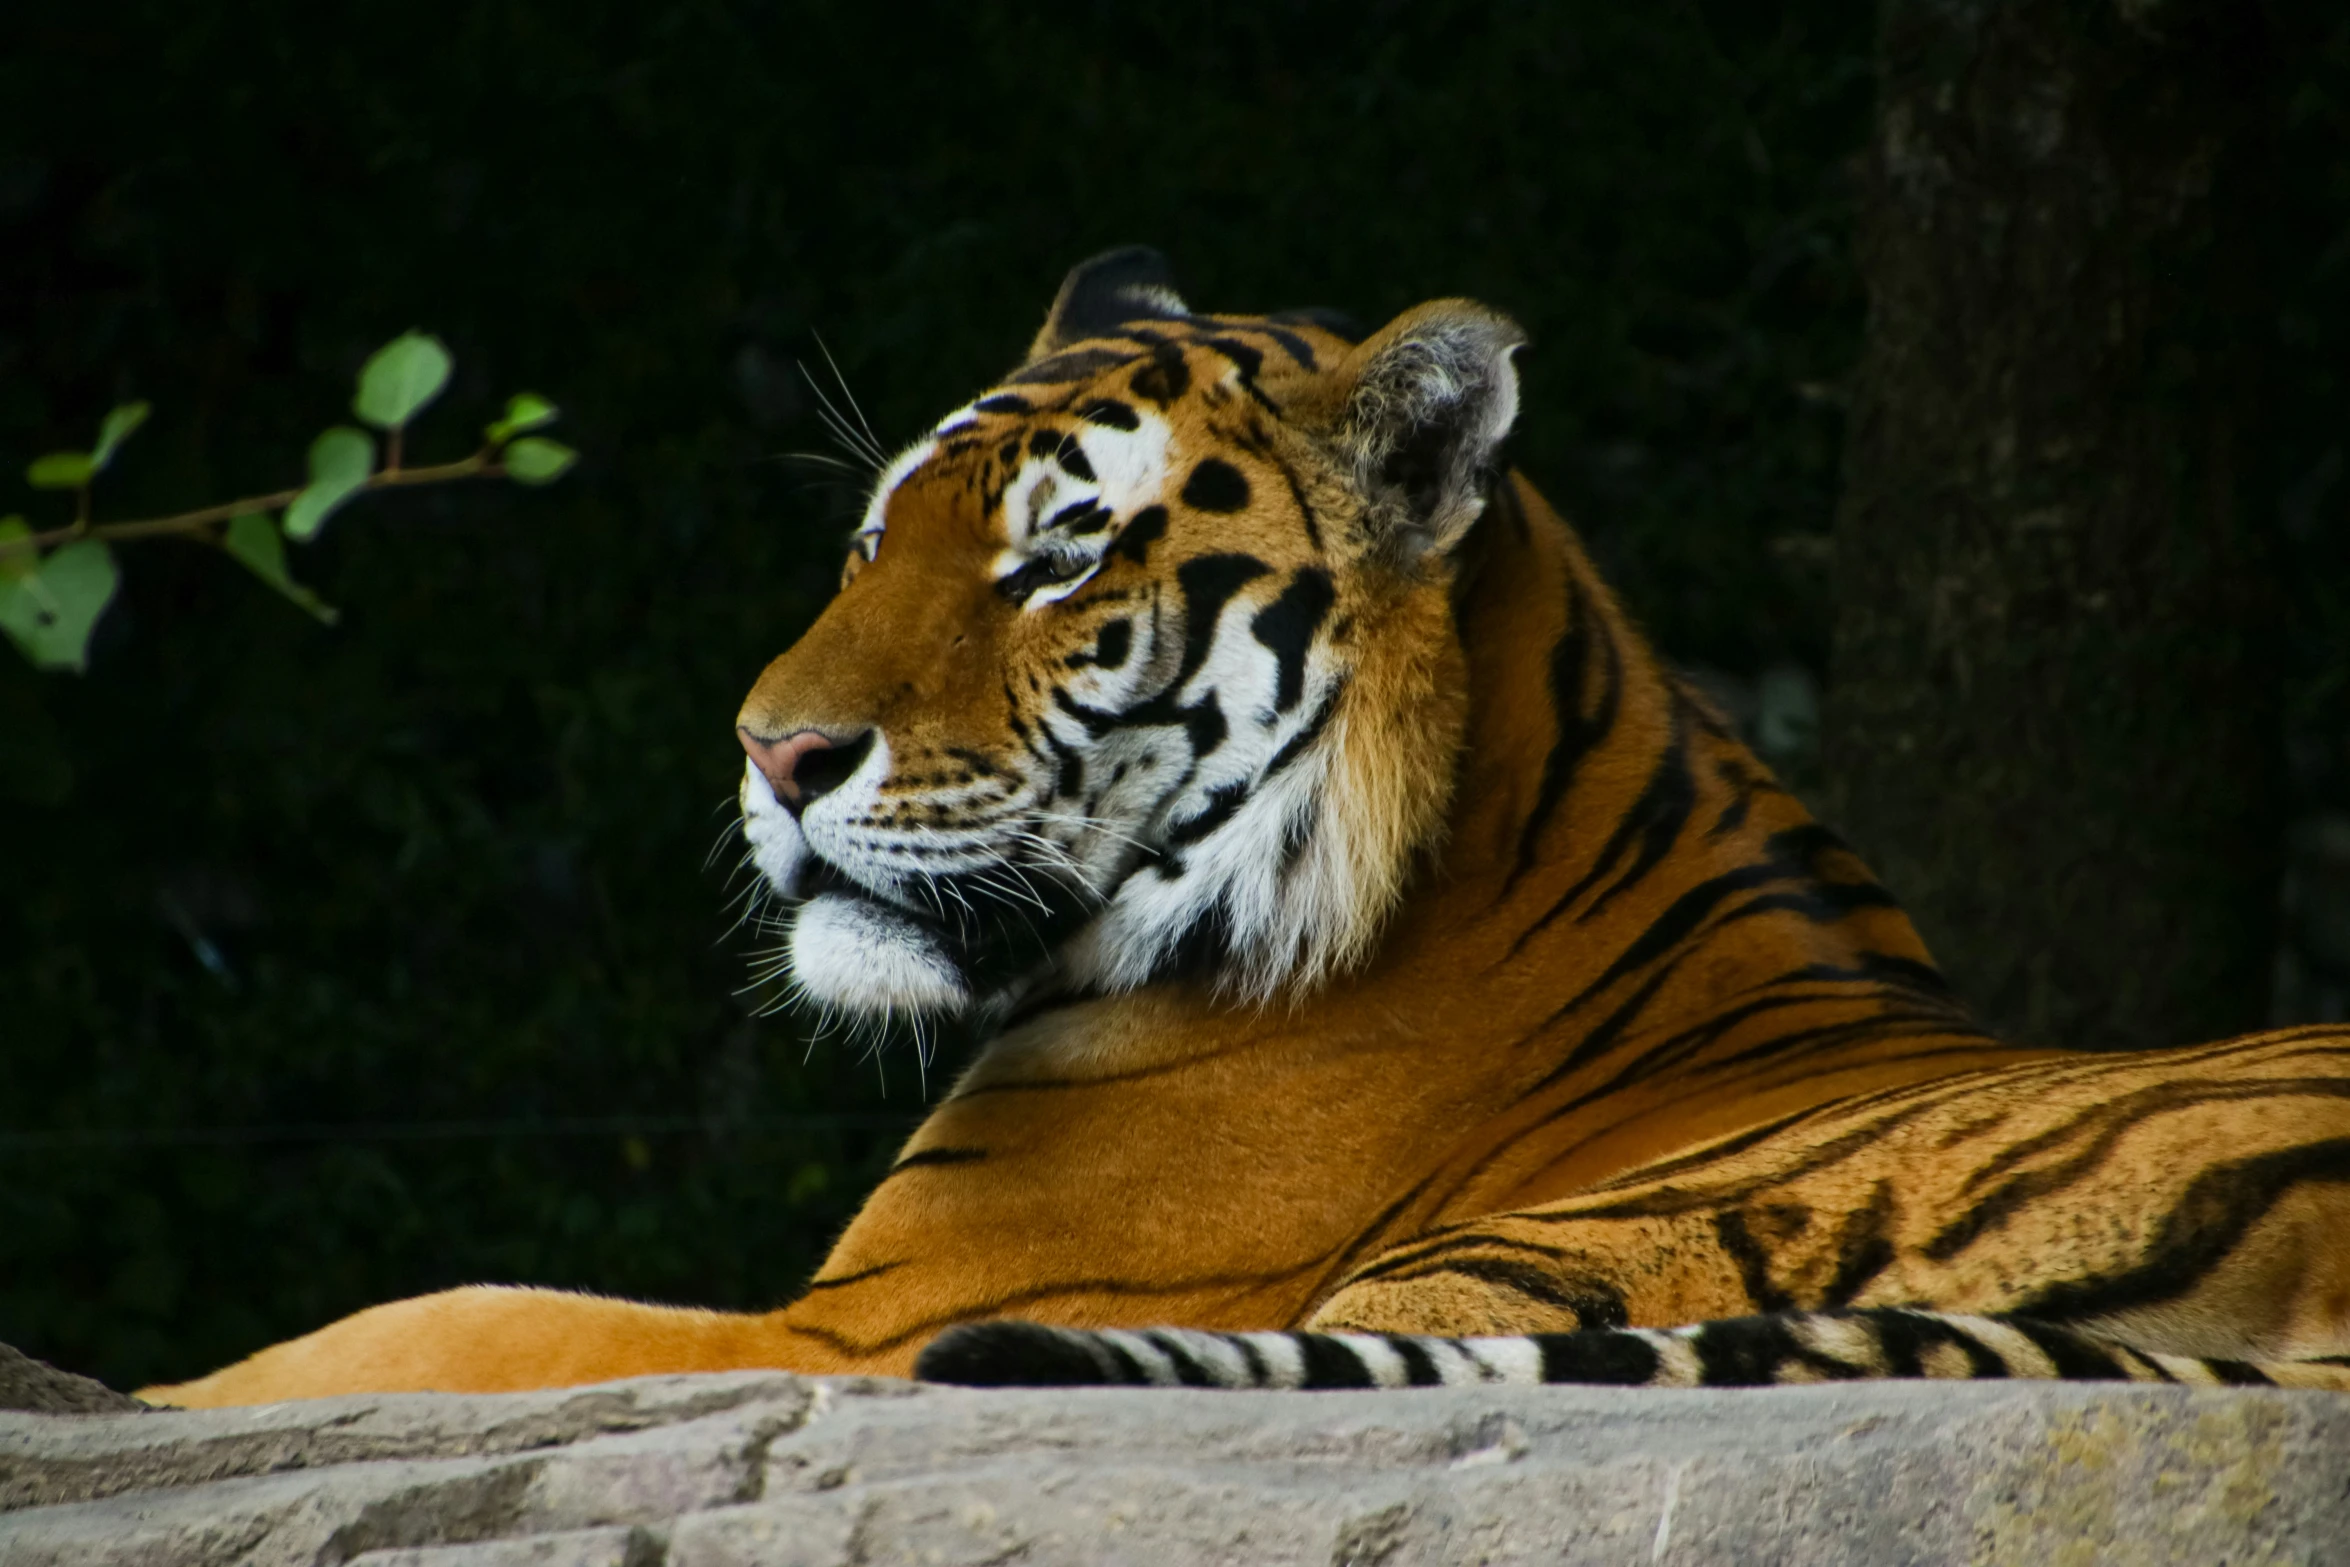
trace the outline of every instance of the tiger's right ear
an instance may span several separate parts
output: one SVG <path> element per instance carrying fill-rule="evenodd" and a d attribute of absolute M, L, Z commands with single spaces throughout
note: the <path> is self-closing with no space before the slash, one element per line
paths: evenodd
<path fill-rule="evenodd" d="M 1110 334 L 1126 323 L 1141 320 L 1182 320 L 1190 316 L 1164 255 L 1149 247 L 1133 246 L 1109 251 L 1077 265 L 1065 278 L 1044 325 L 1028 348 L 1027 362 L 1033 363 L 1083 340 Z"/>
<path fill-rule="evenodd" d="M 1481 513 L 1500 466 L 1500 450 L 1518 415 L 1518 383 L 1512 357 L 1526 342 L 1525 332 L 1510 318 L 1466 299 L 1437 300 L 1407 312 L 1357 346 L 1296 410 L 1303 423 L 1326 432 L 1366 502 L 1366 522 L 1380 551 L 1402 564 L 1453 548 Z"/>

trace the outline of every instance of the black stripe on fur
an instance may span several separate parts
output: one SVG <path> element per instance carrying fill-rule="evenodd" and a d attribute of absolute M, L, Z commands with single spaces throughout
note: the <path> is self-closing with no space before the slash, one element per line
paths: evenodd
<path fill-rule="evenodd" d="M 1021 1387 L 1111 1385 L 1148 1380 L 1138 1375 L 1118 1375 L 1119 1367 L 1104 1345 L 1088 1336 L 1014 1319 L 953 1326 L 927 1345 L 916 1358 L 915 1374 L 920 1380 L 978 1387 Z"/>

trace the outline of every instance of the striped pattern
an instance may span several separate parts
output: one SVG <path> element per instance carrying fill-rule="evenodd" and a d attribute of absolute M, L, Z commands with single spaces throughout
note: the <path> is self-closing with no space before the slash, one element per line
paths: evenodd
<path fill-rule="evenodd" d="M 2303 1029 L 2217 1046 L 2140 1056 L 2065 1057 L 1867 1094 L 1781 1117 L 1736 1136 L 1684 1151 L 1550 1204 L 1440 1226 L 1351 1270 L 1319 1310 L 1317 1324 L 1390 1323 L 1406 1302 L 1439 1300 L 1461 1319 L 1568 1328 L 1620 1326 L 1699 1311 L 1722 1315 L 1923 1302 L 2097 1328 L 2158 1348 L 2199 1348 L 2222 1322 L 2238 1337 L 2230 1352 L 2327 1333 L 2339 1347 L 2350 1324 L 2327 1323 L 2345 1268 L 2342 1215 L 2350 1183 L 2350 1041 L 2335 1029 Z M 1682 1271 L 1660 1276 L 1640 1259 L 1677 1256 Z M 1691 1275 L 1712 1280 L 1693 1304 Z"/>
<path fill-rule="evenodd" d="M 796 811 L 745 774 L 755 863 L 793 917 L 789 965 L 802 994 L 850 1016 L 969 1003 L 982 1043 L 797 1302 L 751 1318 L 529 1292 L 461 1291 L 367 1312 L 171 1395 L 221 1403 L 378 1386 L 498 1388 L 733 1365 L 1000 1381 L 1365 1387 L 1501 1379 L 1730 1386 L 1857 1376 L 2082 1376 L 2339 1386 L 2350 1344 L 2350 1029 L 2308 1029 L 2168 1053 L 2089 1055 L 1999 1043 L 1965 1015 L 1892 895 L 1643 641 L 1567 525 L 1523 479 L 1489 477 L 1515 406 L 1514 326 L 1470 301 L 1432 301 L 1355 342 L 1309 319 L 1192 313 L 1152 258 L 1125 252 L 1077 270 L 1024 365 L 886 469 L 834 604 L 759 680 L 738 722 L 767 741 L 814 729 L 861 761 Z"/>
<path fill-rule="evenodd" d="M 2350 1349 L 2350 1033 L 2315 1029 L 2163 1054 L 2087 1056 L 2001 1044 L 1957 1003 L 1894 897 L 1643 641 L 1564 522 L 1521 479 L 1494 485 L 1480 521 L 1409 590 L 1448 601 L 1420 656 L 1459 657 L 1469 706 L 1440 865 L 1418 876 L 1362 971 L 1264 1010 L 1214 1006 L 1170 969 L 1126 1002 L 1089 987 L 1034 995 L 955 1087 L 787 1321 L 795 1335 L 845 1365 L 898 1364 L 927 1342 L 925 1368 L 1019 1364 L 1093 1380 L 1286 1386 L 1484 1379 L 1497 1365 L 1641 1383 L 1766 1381 L 1829 1375 L 2211 1376 Z M 1340 691 L 1354 718 L 1309 726 L 1326 741 L 1368 732 L 1361 715 L 1452 697 L 1368 680 L 1348 663 L 1402 636 L 1340 637 L 1381 591 L 1382 556 L 1340 557 L 1364 533 L 1367 500 L 1312 469 L 1326 442 L 1275 441 L 1296 410 L 1333 403 L 1306 375 L 1276 386 L 1254 369 L 1303 365 L 1236 317 L 1173 322 L 1158 308 L 1059 345 L 1023 372 L 1015 417 L 1132 391 L 1137 362 L 1226 449 L 1207 461 L 1256 478 L 1246 512 L 1186 507 L 1148 560 L 1165 601 L 1230 612 L 1185 573 L 1245 558 L 1252 615 L 1275 602 L 1276 553 L 1307 537 L 1337 596 L 1277 688 Z M 1184 821 L 1174 860 L 1139 864 L 1126 888 L 1204 884 L 1189 863 L 1247 819 L 1245 790 Z M 1332 771 L 1306 822 L 1344 819 L 1356 794 L 1446 748 L 1388 742 L 1351 776 Z M 1243 923 L 1222 914 L 1184 930 L 1182 950 L 1246 960 Z M 1119 1326 L 1104 1338 L 968 1324 L 991 1317 Z M 1194 404 L 1225 371 L 1266 396 Z M 1245 705 L 1223 694 L 1207 733 L 1218 745 Z M 1274 864 L 1289 826 L 1234 863 Z M 1188 1339 L 1152 1322 L 1232 1331 Z"/>
<path fill-rule="evenodd" d="M 1897 1308 L 1752 1316 L 1672 1329 L 1617 1329 L 1479 1338 L 1286 1332 L 1224 1333 L 1175 1328 L 1087 1331 L 1009 1320 L 957 1326 L 927 1347 L 916 1362 L 916 1375 L 932 1382 L 987 1387 L 1101 1385 L 1304 1391 L 1539 1383 L 1666 1387 L 1761 1387 L 1863 1379 L 2048 1379 L 2172 1383 L 2200 1386 L 2283 1386 L 2350 1391 L 2350 1364 L 2340 1360 L 2268 1362 L 2156 1354 L 2045 1322 Z"/>

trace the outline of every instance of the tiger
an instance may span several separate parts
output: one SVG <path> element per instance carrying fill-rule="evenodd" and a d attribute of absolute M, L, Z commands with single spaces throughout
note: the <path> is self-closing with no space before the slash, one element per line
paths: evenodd
<path fill-rule="evenodd" d="M 2178 1051 L 2102 1055 L 1995 1039 L 1959 1003 L 1895 898 L 1643 637 L 1568 525 L 1503 455 L 1519 411 L 1521 328 L 1484 304 L 1439 298 L 1366 333 L 1324 311 L 1225 316 L 1192 310 L 1157 252 L 1127 248 L 1071 271 L 1020 365 L 880 469 L 831 603 L 758 677 L 737 716 L 744 851 L 774 900 L 788 984 L 808 1008 L 880 1028 L 955 1023 L 980 1041 L 796 1300 L 768 1312 L 696 1311 L 544 1289 L 473 1286 L 374 1307 L 148 1399 L 190 1407 L 393 1390 L 502 1391 L 741 1367 L 1008 1384 L 1321 1388 L 1562 1381 L 1741 1387 L 1855 1378 L 2090 1378 L 2350 1389 L 2350 1029 L 2311 1026 Z"/>

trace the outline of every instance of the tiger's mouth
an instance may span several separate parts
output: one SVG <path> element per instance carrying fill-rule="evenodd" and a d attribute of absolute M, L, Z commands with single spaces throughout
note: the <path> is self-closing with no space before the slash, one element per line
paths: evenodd
<path fill-rule="evenodd" d="M 782 908 L 776 922 L 785 936 L 783 955 L 794 997 L 829 1012 L 879 1017 L 964 1014 L 1017 993 L 1102 906 L 1105 894 L 1067 869 L 1030 864 L 997 848 L 980 863 L 931 874 L 842 863 L 819 847 L 753 768 L 743 783 L 743 826 L 753 868 Z M 1001 834 L 1015 850 L 1024 830 L 1013 826 Z"/>
<path fill-rule="evenodd" d="M 984 872 L 909 880 L 887 897 L 860 883 L 839 866 L 813 855 L 788 934 L 793 985 L 802 997 L 823 1007 L 865 1013 L 964 1013 L 1009 995 L 1052 963 L 1055 952 L 1100 907 L 1100 895 L 1059 878 L 1027 877 L 1010 885 Z"/>

